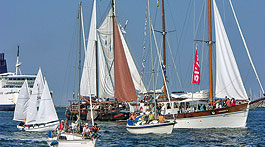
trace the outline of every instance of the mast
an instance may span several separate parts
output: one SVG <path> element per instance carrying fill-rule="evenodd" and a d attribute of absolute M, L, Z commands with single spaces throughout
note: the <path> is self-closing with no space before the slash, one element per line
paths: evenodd
<path fill-rule="evenodd" d="M 14 74 L 18 75 L 19 69 L 19 68 L 21 64 L 19 61 L 19 46 L 18 44 L 17 56 L 16 69 L 16 73 Z"/>
<path fill-rule="evenodd" d="M 78 127 L 80 127 L 80 85 L 81 79 L 80 81 L 81 77 L 81 1 L 79 4 L 79 12 L 78 16 L 79 24 L 79 36 L 78 45 L 79 43 L 78 48 L 78 54 L 79 52 L 78 59 L 79 57 L 78 62 L 78 86 L 79 84 L 78 89 Z"/>
<path fill-rule="evenodd" d="M 164 0 L 162 0 L 162 27 L 163 43 L 163 64 L 164 68 L 163 66 L 164 70 L 164 79 L 166 79 L 166 54 L 165 39 L 166 32 L 165 29 L 165 21 L 164 6 Z M 166 80 L 164 80 L 164 97 L 167 98 L 166 82 Z"/>
<path fill-rule="evenodd" d="M 213 97 L 213 81 L 212 66 L 212 27 L 211 12 L 211 0 L 208 0 L 208 22 L 209 38 L 209 85 L 210 99 L 210 103 L 212 103 Z"/>
<path fill-rule="evenodd" d="M 95 52 L 96 66 L 96 77 L 95 75 L 96 79 L 96 93 L 95 97 L 99 98 L 98 97 L 99 93 L 99 88 L 98 84 L 99 86 L 98 73 L 98 65 L 99 67 L 98 62 L 98 48 L 97 41 L 95 41 Z"/>

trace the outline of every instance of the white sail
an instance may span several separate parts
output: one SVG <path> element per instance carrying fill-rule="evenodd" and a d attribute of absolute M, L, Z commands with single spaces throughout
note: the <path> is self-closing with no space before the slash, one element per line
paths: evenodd
<path fill-rule="evenodd" d="M 26 81 L 25 79 L 24 83 L 21 88 L 19 92 L 19 94 L 17 99 L 16 108 L 15 106 L 14 116 L 13 120 L 20 121 L 24 121 L 25 118 L 27 113 L 28 104 L 30 97 L 28 85 L 27 79 Z"/>
<path fill-rule="evenodd" d="M 224 26 L 217 7 L 215 0 L 213 0 L 214 14 L 215 23 L 216 43 L 216 94 L 215 92 L 216 97 L 220 98 L 224 98 L 226 96 L 237 99 L 248 99 L 248 97 L 241 78 L 236 61 L 229 42 Z"/>
<path fill-rule="evenodd" d="M 40 124 L 41 123 L 46 123 L 59 120 L 58 119 L 58 118 L 53 102 L 48 85 L 47 81 L 45 79 L 45 82 L 43 92 L 41 96 L 40 104 L 39 109 L 37 113 L 36 119 L 36 123 Z"/>
<path fill-rule="evenodd" d="M 102 24 L 99 28 L 97 32 L 98 48 L 98 62 L 99 68 L 98 72 L 99 80 L 99 97 L 113 97 L 114 95 L 114 66 L 113 61 L 114 63 L 113 46 L 113 25 L 112 17 L 112 12 L 111 9 Z"/>
<path fill-rule="evenodd" d="M 96 43 L 95 45 L 96 41 L 96 0 L 95 0 L 93 6 L 92 14 L 91 19 L 90 29 L 89 33 L 88 40 L 87 48 L 85 52 L 85 57 L 84 62 L 82 75 L 81 79 L 80 92 L 81 96 L 89 96 L 90 94 L 90 93 L 95 95 L 96 93 Z"/>
<path fill-rule="evenodd" d="M 38 104 L 41 98 L 41 95 L 43 91 L 44 85 L 42 73 L 40 68 L 36 77 L 32 91 L 32 94 L 31 94 L 28 106 L 26 120 L 26 124 L 34 124 L 36 120 L 37 110 Z"/>
<path fill-rule="evenodd" d="M 120 29 L 120 27 L 118 27 L 119 29 L 120 36 L 121 38 L 125 53 L 127 61 L 130 71 L 133 82 L 136 90 L 137 90 L 142 93 L 147 91 L 141 78 L 137 69 L 134 61 L 132 57 L 126 42 Z"/>

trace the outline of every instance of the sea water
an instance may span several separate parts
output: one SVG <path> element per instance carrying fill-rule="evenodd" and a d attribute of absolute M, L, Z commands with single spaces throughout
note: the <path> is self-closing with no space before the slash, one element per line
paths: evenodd
<path fill-rule="evenodd" d="M 162 147 L 169 146 L 192 147 L 203 147 L 207 146 L 210 147 L 219 146 L 236 147 L 240 147 L 244 146 L 251 147 L 265 146 L 265 108 L 258 108 L 249 112 L 247 124 L 247 128 L 239 129 L 174 129 L 172 135 L 155 135 L 151 134 L 145 135 L 136 135 L 128 133 L 125 127 L 127 122 L 97 122 L 100 129 L 101 138 L 97 142 L 96 146 L 101 147 L 122 147 L 126 146 L 139 147 Z M 13 118 L 13 112 L 0 112 L 0 147 L 11 147 L 16 146 L 35 147 L 48 146 L 46 141 L 48 136 L 48 132 L 28 132 L 20 131 L 16 128 L 17 122 L 12 120 Z M 65 114 L 65 108 L 57 108 L 57 112 L 60 119 L 66 119 Z"/>

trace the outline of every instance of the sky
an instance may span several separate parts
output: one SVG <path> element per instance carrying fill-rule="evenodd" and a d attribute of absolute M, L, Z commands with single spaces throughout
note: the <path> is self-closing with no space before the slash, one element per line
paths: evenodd
<path fill-rule="evenodd" d="M 21 70 L 23 74 L 36 74 L 40 66 L 48 82 L 50 90 L 53 91 L 54 101 L 55 105 L 66 105 L 68 99 L 72 99 L 72 93 L 73 89 L 77 89 L 77 39 L 78 23 L 77 19 L 78 11 L 78 0 L 48 0 L 44 1 L 40 0 L 10 0 L 6 1 L 1 1 L 0 10 L 0 52 L 4 52 L 8 67 L 8 71 L 15 72 L 17 46 L 20 45 L 20 60 L 22 63 Z M 193 50 L 194 40 L 206 38 L 206 24 L 204 6 L 205 0 L 165 0 L 167 38 L 169 42 L 167 46 L 167 64 L 169 87 L 172 91 L 195 91 L 208 88 L 208 74 L 206 68 L 208 65 L 206 53 L 207 46 L 199 42 L 199 56 L 201 64 L 201 86 L 191 85 L 191 77 L 193 58 Z M 145 85 L 148 89 L 152 88 L 150 82 L 150 59 L 148 35 L 144 36 L 145 20 L 145 12 L 147 8 L 147 0 L 117 0 L 117 19 L 123 26 L 128 19 L 125 35 L 129 48 L 138 68 L 139 72 L 144 69 L 142 67 L 142 55 L 146 61 L 143 77 Z M 239 21 L 254 63 L 263 86 L 265 86 L 265 0 L 259 0 L 253 1 L 247 0 L 232 0 Z M 253 71 L 249 63 L 248 58 L 235 23 L 228 0 L 216 0 L 229 37 L 241 74 L 245 86 L 248 94 L 251 88 L 253 95 L 258 96 L 260 90 Z M 157 0 L 151 0 L 151 14 L 153 23 L 155 30 L 161 31 L 161 6 L 157 7 Z M 110 0 L 97 0 L 97 25 L 99 26 L 110 7 Z M 85 30 L 85 34 L 88 35 L 89 25 L 92 6 L 92 0 L 83 0 L 82 3 L 84 16 Z M 156 34 L 160 47 L 161 41 L 161 36 L 159 32 Z M 175 62 L 180 79 L 179 83 L 176 72 L 174 67 Z M 158 75 L 157 88 L 161 87 L 160 77 Z M 143 55 L 143 49 L 144 45 L 146 48 Z M 144 38 L 146 38 L 146 43 L 144 44 Z M 168 51 L 172 50 L 172 54 Z M 158 69 L 155 73 L 159 73 Z"/>

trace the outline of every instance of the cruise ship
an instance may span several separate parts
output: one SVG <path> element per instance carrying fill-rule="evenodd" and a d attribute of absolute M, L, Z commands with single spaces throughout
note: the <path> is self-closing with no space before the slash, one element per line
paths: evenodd
<path fill-rule="evenodd" d="M 7 66 L 6 61 L 4 57 L 4 53 L 0 53 L 0 111 L 14 111 L 18 95 L 20 89 L 26 79 L 27 79 L 29 86 L 30 90 L 32 89 L 36 75 L 27 75 L 21 74 L 21 72 L 19 68 L 21 65 L 21 63 L 19 61 L 19 47 L 18 45 L 17 58 L 16 67 L 16 71 L 14 72 L 7 72 Z"/>

